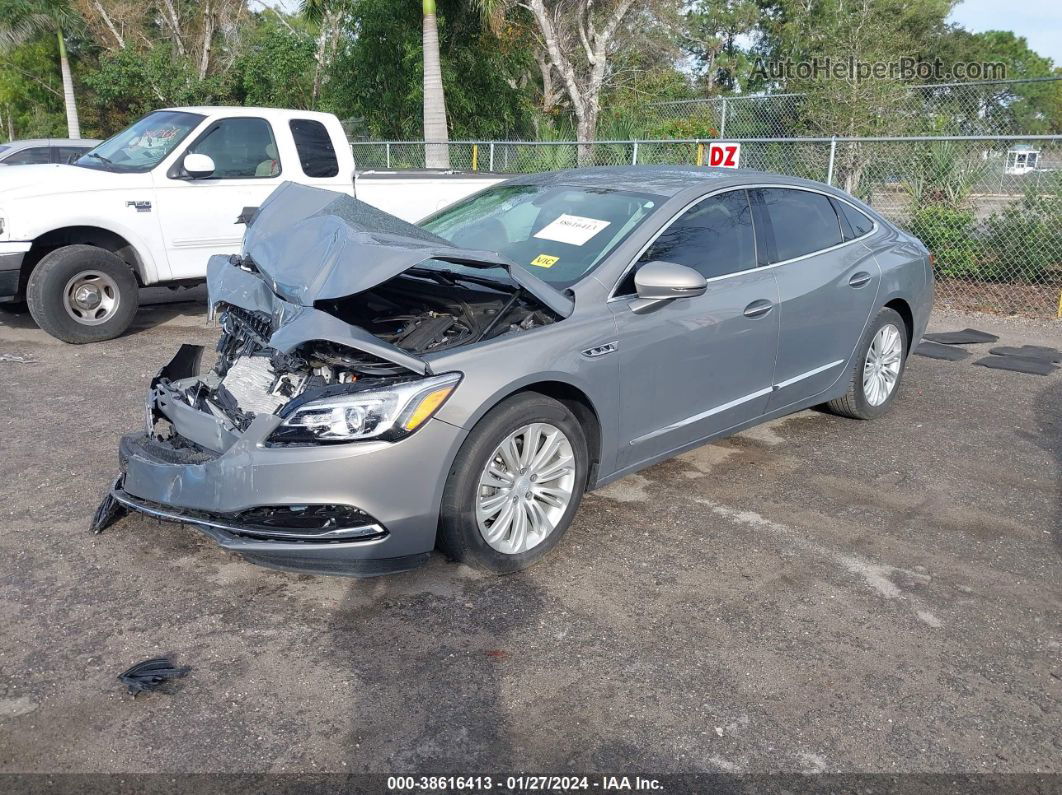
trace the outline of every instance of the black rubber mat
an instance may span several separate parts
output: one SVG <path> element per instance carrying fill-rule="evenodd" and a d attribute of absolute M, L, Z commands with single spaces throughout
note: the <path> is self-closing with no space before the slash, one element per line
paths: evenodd
<path fill-rule="evenodd" d="M 1062 361 L 1062 352 L 1055 349 L 1042 346 L 1031 346 L 1027 345 L 1022 347 L 1001 346 L 989 349 L 990 354 L 1005 356 L 1010 356 L 1041 361 L 1058 363 Z"/>
<path fill-rule="evenodd" d="M 951 361 L 959 361 L 969 357 L 971 353 L 961 348 L 949 345 L 923 340 L 914 350 L 915 354 L 935 359 L 939 359 Z"/>
<path fill-rule="evenodd" d="M 959 331 L 924 334 L 923 339 L 933 342 L 952 345 L 971 344 L 994 342 L 998 341 L 998 336 L 970 328 Z"/>
<path fill-rule="evenodd" d="M 994 369 L 998 369 L 1030 374 L 1043 375 L 1049 375 L 1059 368 L 1047 361 L 1009 356 L 991 355 L 974 362 L 974 364 Z"/>

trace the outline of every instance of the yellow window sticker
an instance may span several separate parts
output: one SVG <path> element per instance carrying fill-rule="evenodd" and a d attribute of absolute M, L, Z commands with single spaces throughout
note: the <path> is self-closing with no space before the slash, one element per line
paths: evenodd
<path fill-rule="evenodd" d="M 532 260 L 530 264 L 533 265 L 547 268 L 551 267 L 559 261 L 559 257 L 552 256 L 544 254 L 540 254 Z"/>

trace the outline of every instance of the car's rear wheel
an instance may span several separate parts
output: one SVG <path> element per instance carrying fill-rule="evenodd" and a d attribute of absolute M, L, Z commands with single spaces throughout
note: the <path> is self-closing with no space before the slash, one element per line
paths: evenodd
<path fill-rule="evenodd" d="M 44 256 L 31 273 L 27 284 L 26 295 L 30 313 L 39 326 L 50 335 L 66 342 L 78 344 L 112 339 L 126 330 L 134 318 L 138 305 L 138 284 L 128 265 L 111 252 L 94 246 L 78 244 L 59 248 Z"/>
<path fill-rule="evenodd" d="M 840 398 L 830 401 L 826 406 L 833 412 L 842 416 L 859 419 L 873 419 L 885 413 L 895 398 L 903 375 L 908 347 L 906 325 L 898 313 L 887 307 L 881 310 L 866 330 L 862 338 L 851 368 L 847 392 Z"/>
<path fill-rule="evenodd" d="M 531 566 L 556 545 L 570 525 L 583 494 L 587 473 L 587 449 L 584 435 L 576 417 L 561 403 L 538 393 L 521 393 L 496 406 L 476 424 L 456 457 L 446 482 L 441 512 L 438 542 L 440 548 L 452 558 L 495 573 L 513 572 Z"/>

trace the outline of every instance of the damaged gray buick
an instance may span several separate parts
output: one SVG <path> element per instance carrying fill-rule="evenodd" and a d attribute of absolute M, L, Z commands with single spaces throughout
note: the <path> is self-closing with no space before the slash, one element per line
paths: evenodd
<path fill-rule="evenodd" d="M 819 183 L 758 172 L 684 167 L 633 167 L 575 170 L 520 177 L 494 186 L 412 225 L 343 195 L 286 182 L 249 216 L 241 255 L 211 257 L 208 272 L 209 305 L 221 333 L 209 370 L 201 346 L 183 345 L 149 385 L 144 429 L 120 440 L 120 473 L 92 519 L 97 533 L 131 511 L 192 526 L 255 563 L 291 570 L 363 576 L 414 568 L 439 549 L 451 558 L 497 573 L 521 570 L 544 556 L 568 530 L 584 492 L 724 435 L 820 403 L 843 416 L 868 420 L 884 414 L 896 397 L 909 350 L 926 326 L 934 289 L 929 255 L 922 244 L 846 193 Z"/>

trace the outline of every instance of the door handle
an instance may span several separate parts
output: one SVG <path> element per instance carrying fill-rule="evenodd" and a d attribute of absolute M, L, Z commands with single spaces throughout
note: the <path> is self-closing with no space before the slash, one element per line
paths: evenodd
<path fill-rule="evenodd" d="M 859 288 L 867 284 L 872 278 L 871 274 L 867 272 L 857 272 L 849 279 L 849 285 L 854 288 Z"/>
<path fill-rule="evenodd" d="M 770 312 L 774 305 L 768 299 L 759 299 L 746 306 L 743 313 L 746 317 L 755 318 L 764 316 Z"/>

